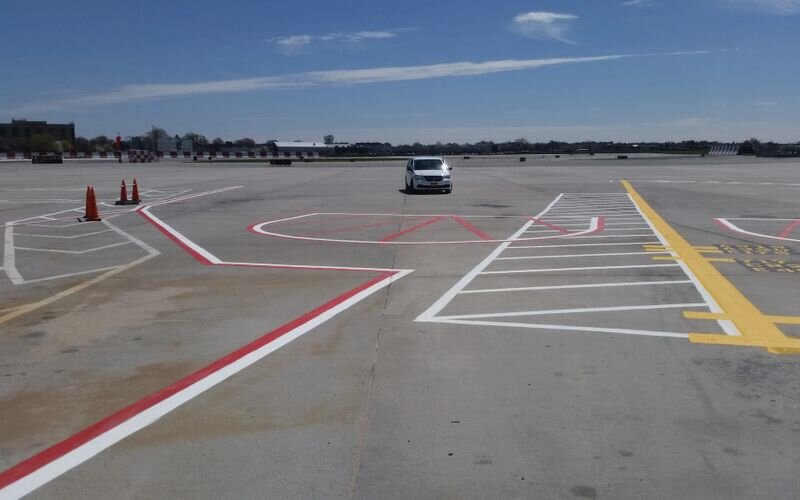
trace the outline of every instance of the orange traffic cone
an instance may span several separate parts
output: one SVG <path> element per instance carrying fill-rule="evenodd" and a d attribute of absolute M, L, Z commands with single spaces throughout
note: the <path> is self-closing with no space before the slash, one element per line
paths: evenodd
<path fill-rule="evenodd" d="M 81 219 L 78 220 L 84 222 L 89 221 L 101 221 L 97 205 L 96 196 L 93 187 L 87 186 L 85 209 L 85 216 Z"/>
<path fill-rule="evenodd" d="M 128 204 L 128 201 L 126 185 L 124 179 L 123 179 L 120 186 L 120 199 L 115 202 L 115 205 L 123 205 Z"/>
<path fill-rule="evenodd" d="M 139 195 L 138 186 L 136 178 L 134 178 L 133 181 L 132 196 L 130 202 L 133 204 L 137 204 L 141 203 L 141 200 Z"/>

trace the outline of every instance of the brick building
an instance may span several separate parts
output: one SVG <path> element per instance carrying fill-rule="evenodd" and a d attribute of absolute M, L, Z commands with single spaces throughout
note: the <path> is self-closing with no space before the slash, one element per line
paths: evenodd
<path fill-rule="evenodd" d="M 31 121 L 23 119 L 18 120 L 12 119 L 11 123 L 0 123 L 0 150 L 21 150 L 27 148 L 33 136 L 50 136 L 57 141 L 65 140 L 70 142 L 74 147 L 75 141 L 75 128 L 74 123 L 61 124 L 49 123 L 45 121 Z"/>

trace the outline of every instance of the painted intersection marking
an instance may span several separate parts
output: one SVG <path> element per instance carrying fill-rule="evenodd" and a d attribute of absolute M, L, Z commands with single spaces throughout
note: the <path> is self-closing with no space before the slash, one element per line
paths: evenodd
<path fill-rule="evenodd" d="M 512 242 L 512 239 L 494 239 L 470 223 L 467 219 L 522 219 L 528 221 L 519 236 L 524 233 L 542 235 L 534 237 L 517 237 L 514 241 L 533 241 L 566 238 L 585 237 L 602 231 L 605 226 L 605 217 L 601 215 L 580 218 L 584 222 L 578 225 L 580 230 L 572 230 L 553 224 L 551 220 L 543 221 L 539 217 L 515 216 L 501 216 L 438 214 L 404 214 L 323 212 L 321 213 L 312 213 L 255 224 L 247 228 L 250 232 L 266 236 L 306 241 L 360 244 L 397 245 L 430 245 L 453 244 L 496 243 Z M 321 233 L 314 235 L 294 235 L 266 229 L 268 227 L 282 226 L 290 222 L 317 216 L 350 217 L 385 217 L 408 218 L 426 218 L 427 220 L 400 231 L 389 234 L 374 240 L 337 239 L 320 237 Z M 469 240 L 397 241 L 403 236 L 450 218 L 478 238 Z M 360 226 L 352 226 L 351 229 L 360 229 L 384 225 L 380 223 Z M 305 220 L 296 224 L 308 224 L 313 222 Z M 330 230 L 326 233 L 334 232 L 337 230 Z M 336 220 L 329 218 L 325 220 Z"/>
<path fill-rule="evenodd" d="M 465 325 L 525 328 L 542 330 L 689 338 L 689 332 L 660 331 L 638 328 L 603 326 L 588 326 L 580 323 L 580 319 L 613 321 L 616 317 L 607 313 L 641 312 L 672 309 L 703 308 L 712 312 L 721 310 L 688 268 L 678 261 L 669 264 L 603 262 L 604 259 L 639 258 L 661 255 L 675 256 L 671 250 L 646 248 L 639 250 L 643 246 L 667 243 L 627 193 L 593 195 L 575 194 L 561 194 L 534 219 L 545 217 L 548 222 L 570 220 L 579 224 L 588 218 L 600 215 L 604 216 L 604 230 L 594 235 L 569 235 L 557 241 L 533 245 L 518 244 L 529 229 L 530 223 L 525 224 L 492 252 L 419 316 L 416 321 Z M 528 307 L 518 311 L 474 311 L 484 306 L 470 302 L 461 307 L 470 310 L 470 314 L 447 314 L 445 310 L 477 294 L 507 294 L 508 300 L 498 302 L 504 306 L 514 303 L 513 295 L 519 295 L 524 304 L 530 301 L 525 294 L 550 293 L 556 290 L 588 294 L 586 307 L 534 310 Z M 591 305 L 592 300 L 600 302 L 610 288 L 616 289 L 624 301 L 626 291 L 630 289 L 629 300 L 634 301 L 646 287 L 669 287 L 680 286 L 693 292 L 697 300 L 654 304 L 621 303 L 617 305 Z M 651 281 L 614 279 L 630 270 L 673 268 L 678 274 L 657 277 Z M 606 234 L 616 223 L 615 216 L 607 211 L 624 210 L 626 224 L 637 225 L 633 234 Z M 611 272 L 598 277 L 599 282 L 573 282 L 571 276 L 559 277 L 562 273 Z M 523 264 L 558 262 L 580 263 L 584 259 L 589 259 L 585 265 L 550 266 L 529 268 Z M 731 336 L 737 333 L 728 321 L 719 321 L 720 329 Z M 537 277 L 543 274 L 557 280 L 557 284 L 542 284 Z M 596 243 L 566 243 L 565 240 L 585 240 L 589 238 L 598 239 Z M 515 277 L 514 286 L 497 286 L 499 280 L 506 280 Z M 534 322 L 529 319 L 546 315 L 552 319 L 545 323 Z M 493 286 L 480 286 L 482 281 L 494 277 Z M 530 286 L 518 286 L 520 279 L 532 281 Z M 563 250 L 567 253 L 540 253 L 550 249 Z M 500 263 L 505 264 L 501 270 L 490 267 Z M 681 315 L 676 314 L 676 319 L 683 323 Z"/>
<path fill-rule="evenodd" d="M 379 274 L 359 286 L 336 297 L 303 315 L 265 334 L 248 344 L 230 353 L 207 366 L 95 423 L 73 435 L 0 473 L 0 498 L 18 498 L 33 491 L 100 453 L 123 439 L 155 422 L 165 415 L 306 333 L 412 272 L 406 269 L 364 268 L 285 264 L 231 262 L 222 260 L 181 233 L 150 212 L 151 206 L 141 206 L 134 209 L 166 236 L 201 263 L 207 265 L 336 271 L 355 271 Z M 106 275 L 102 275 L 63 293 L 74 293 L 89 286 Z M 136 261 L 110 272 L 118 273 L 140 262 Z M 61 298 L 58 294 L 46 300 L 50 303 Z M 114 226 L 109 226 L 115 231 L 122 231 Z M 15 307 L 10 314 L 18 313 Z"/>

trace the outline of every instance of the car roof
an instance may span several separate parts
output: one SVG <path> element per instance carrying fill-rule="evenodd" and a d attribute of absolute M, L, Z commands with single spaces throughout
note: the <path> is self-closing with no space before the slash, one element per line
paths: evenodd
<path fill-rule="evenodd" d="M 411 158 L 414 160 L 439 160 L 444 161 L 444 157 L 430 156 L 415 156 Z"/>

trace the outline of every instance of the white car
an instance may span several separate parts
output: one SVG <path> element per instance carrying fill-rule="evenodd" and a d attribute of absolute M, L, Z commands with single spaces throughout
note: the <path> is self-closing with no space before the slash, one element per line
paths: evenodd
<path fill-rule="evenodd" d="M 405 188 L 406 192 L 412 192 L 426 190 L 434 190 L 448 193 L 452 192 L 453 186 L 451 171 L 452 167 L 448 165 L 444 159 L 440 157 L 420 157 L 411 157 L 407 163 L 405 177 Z"/>

